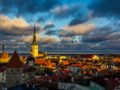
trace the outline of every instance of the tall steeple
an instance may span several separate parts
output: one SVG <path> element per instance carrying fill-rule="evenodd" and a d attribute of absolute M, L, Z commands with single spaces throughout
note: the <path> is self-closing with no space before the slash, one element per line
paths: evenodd
<path fill-rule="evenodd" d="M 36 33 L 35 24 L 34 27 L 33 39 L 31 47 L 30 54 L 34 56 L 32 57 L 38 57 L 38 44 L 36 38 Z"/>
<path fill-rule="evenodd" d="M 35 45 L 33 44 L 37 44 L 36 36 L 36 32 L 35 23 L 34 25 L 34 29 L 33 40 L 32 44 Z"/>

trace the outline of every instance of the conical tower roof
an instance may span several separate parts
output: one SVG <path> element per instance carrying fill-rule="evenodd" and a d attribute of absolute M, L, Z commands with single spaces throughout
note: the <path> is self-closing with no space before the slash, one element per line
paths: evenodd
<path fill-rule="evenodd" d="M 37 44 L 36 35 L 36 29 L 34 24 L 34 29 L 33 40 L 32 44 L 35 45 Z"/>
<path fill-rule="evenodd" d="M 10 60 L 8 64 L 8 68 L 22 68 L 23 67 L 23 63 L 21 62 L 18 54 L 17 51 L 15 51 Z"/>

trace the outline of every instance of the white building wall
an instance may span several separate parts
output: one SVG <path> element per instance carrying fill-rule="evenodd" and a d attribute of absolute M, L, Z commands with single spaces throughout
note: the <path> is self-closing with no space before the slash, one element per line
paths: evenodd
<path fill-rule="evenodd" d="M 6 79 L 6 71 L 2 72 L 0 72 L 0 83 L 5 83 Z"/>
<path fill-rule="evenodd" d="M 14 69 L 16 68 L 9 68 L 8 70 L 7 68 L 6 77 L 6 83 L 7 87 L 11 87 L 17 85 L 23 84 L 24 83 L 23 78 L 23 72 L 22 68 Z"/>

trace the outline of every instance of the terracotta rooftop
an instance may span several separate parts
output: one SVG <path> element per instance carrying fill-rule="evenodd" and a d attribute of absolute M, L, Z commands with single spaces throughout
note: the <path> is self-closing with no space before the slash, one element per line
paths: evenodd
<path fill-rule="evenodd" d="M 95 55 L 93 54 L 83 54 L 79 56 L 82 58 L 91 58 Z"/>
<path fill-rule="evenodd" d="M 1 58 L 8 58 L 9 56 L 7 52 L 3 52 L 5 53 L 2 53 Z"/>
<path fill-rule="evenodd" d="M 23 63 L 21 62 L 19 57 L 17 51 L 15 51 L 10 60 L 8 64 L 8 68 L 22 68 L 23 67 Z"/>
<path fill-rule="evenodd" d="M 47 65 L 47 61 L 43 60 L 36 60 L 35 63 L 38 64 L 42 64 Z"/>

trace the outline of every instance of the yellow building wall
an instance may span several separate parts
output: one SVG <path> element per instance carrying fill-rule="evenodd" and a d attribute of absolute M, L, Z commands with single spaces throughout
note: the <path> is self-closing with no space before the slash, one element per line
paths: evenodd
<path fill-rule="evenodd" d="M 2 53 L 2 55 L 0 57 L 0 62 L 3 63 L 8 63 L 10 59 L 10 57 L 7 52 L 6 52 Z"/>
<path fill-rule="evenodd" d="M 0 63 L 8 63 L 10 58 L 0 58 Z"/>
<path fill-rule="evenodd" d="M 34 55 L 32 56 L 34 57 L 38 57 L 38 45 L 32 45 L 30 54 Z"/>

